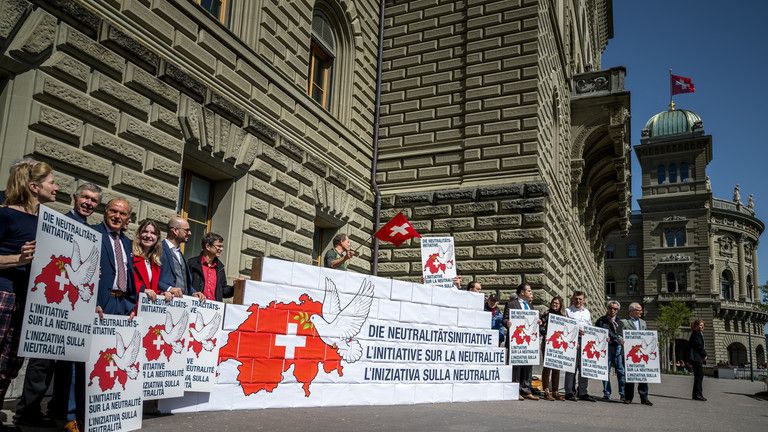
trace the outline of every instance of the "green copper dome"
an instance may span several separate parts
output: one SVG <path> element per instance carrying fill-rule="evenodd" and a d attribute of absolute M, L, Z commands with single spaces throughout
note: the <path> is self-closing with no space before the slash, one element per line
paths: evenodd
<path fill-rule="evenodd" d="M 647 122 L 642 131 L 642 138 L 652 138 L 697 132 L 698 131 L 703 131 L 703 124 L 701 118 L 694 112 L 682 109 L 675 109 L 673 104 L 670 109 L 659 113 L 651 117 Z"/>

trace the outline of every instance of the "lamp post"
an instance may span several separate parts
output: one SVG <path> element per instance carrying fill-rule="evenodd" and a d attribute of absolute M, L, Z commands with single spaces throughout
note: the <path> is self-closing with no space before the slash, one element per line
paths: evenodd
<path fill-rule="evenodd" d="M 751 334 L 752 330 L 751 325 L 751 313 L 747 315 L 748 337 L 748 344 L 750 375 L 750 381 L 754 381 L 753 357 L 752 351 Z"/>

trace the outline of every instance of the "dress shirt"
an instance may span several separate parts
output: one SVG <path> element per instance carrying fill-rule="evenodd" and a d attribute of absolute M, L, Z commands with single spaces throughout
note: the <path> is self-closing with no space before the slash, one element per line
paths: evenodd
<path fill-rule="evenodd" d="M 126 284 L 127 282 L 127 274 L 128 272 L 127 263 L 128 265 L 127 258 L 122 242 L 120 238 L 120 233 L 118 232 L 117 240 L 111 235 L 112 231 L 105 225 L 106 231 L 111 234 L 107 235 L 110 242 L 113 252 L 115 249 L 115 242 L 117 242 L 120 251 L 122 255 L 123 260 L 123 266 L 126 276 Z M 118 278 L 119 277 L 115 276 L 112 288 L 112 290 L 121 290 L 118 286 Z M 117 269 L 117 255 L 114 258 L 115 269 Z M 117 276 L 117 270 L 116 273 Z"/>
<path fill-rule="evenodd" d="M 580 330 L 583 330 L 585 326 L 591 326 L 592 324 L 591 315 L 588 309 L 585 307 L 578 309 L 573 306 L 569 306 L 566 310 L 567 317 L 577 320 Z"/>

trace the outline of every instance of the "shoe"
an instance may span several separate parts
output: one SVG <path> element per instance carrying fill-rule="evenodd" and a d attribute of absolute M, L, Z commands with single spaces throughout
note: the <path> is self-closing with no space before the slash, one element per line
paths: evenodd
<path fill-rule="evenodd" d="M 578 401 L 578 399 L 573 395 L 566 395 L 565 398 L 565 400 L 572 401 Z"/>
<path fill-rule="evenodd" d="M 647 400 L 643 400 L 640 402 L 644 405 L 653 406 L 653 403 L 650 401 L 646 399 Z"/>
<path fill-rule="evenodd" d="M 707 399 L 705 397 L 701 396 L 695 396 L 691 399 L 699 401 L 707 401 Z"/>
<path fill-rule="evenodd" d="M 596 402 L 596 399 L 593 397 L 589 395 L 581 395 L 583 396 L 579 396 L 579 400 L 592 402 Z"/>
<path fill-rule="evenodd" d="M 622 402 L 624 404 L 631 404 L 632 402 L 632 401 L 627 399 L 623 399 Z"/>
<path fill-rule="evenodd" d="M 523 401 L 525 398 L 521 395 L 519 395 L 519 401 Z"/>
<path fill-rule="evenodd" d="M 524 399 L 538 401 L 539 399 L 540 398 L 532 394 L 525 394 L 522 396 Z"/>
<path fill-rule="evenodd" d="M 607 396 L 605 395 L 601 398 L 605 401 L 610 401 L 610 396 Z"/>
<path fill-rule="evenodd" d="M 564 395 L 560 394 L 557 391 L 554 395 L 555 400 L 560 401 L 564 401 L 565 399 Z"/>
<path fill-rule="evenodd" d="M 80 432 L 78 425 L 76 420 L 70 420 L 65 424 L 64 429 L 65 432 Z"/>
<path fill-rule="evenodd" d="M 45 428 L 52 427 L 56 426 L 56 422 L 52 419 L 47 416 L 41 413 L 35 416 L 26 415 L 18 417 L 14 417 L 13 421 L 15 425 L 20 426 L 36 427 Z"/>
<path fill-rule="evenodd" d="M 549 390 L 545 390 L 544 395 L 544 399 L 546 399 L 548 401 L 555 401 L 555 396 L 554 398 Z"/>

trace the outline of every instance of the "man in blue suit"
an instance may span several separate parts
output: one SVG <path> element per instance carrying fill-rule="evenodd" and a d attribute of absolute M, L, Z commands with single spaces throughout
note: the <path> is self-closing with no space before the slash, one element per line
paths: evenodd
<path fill-rule="evenodd" d="M 191 232 L 189 222 L 185 219 L 178 216 L 173 216 L 168 223 L 168 231 L 166 239 L 162 243 L 162 248 L 163 252 L 161 258 L 162 263 L 158 287 L 161 292 L 169 292 L 178 298 L 184 295 L 195 296 L 203 302 L 205 298 L 203 293 L 194 289 L 192 285 L 192 275 L 186 261 L 181 252 L 180 247 L 189 239 Z"/>
<path fill-rule="evenodd" d="M 131 206 L 125 199 L 115 198 L 108 202 L 105 211 L 104 222 L 92 227 L 102 234 L 102 244 L 99 281 L 96 312 L 101 313 L 123 315 L 129 315 L 133 313 L 137 300 L 136 290 L 134 285 L 133 270 L 132 242 L 123 233 L 122 228 L 130 216 Z"/>
<path fill-rule="evenodd" d="M 87 225 L 87 219 L 101 202 L 101 188 L 93 183 L 85 183 L 79 186 L 73 195 L 73 208 L 65 215 L 76 221 Z"/>

